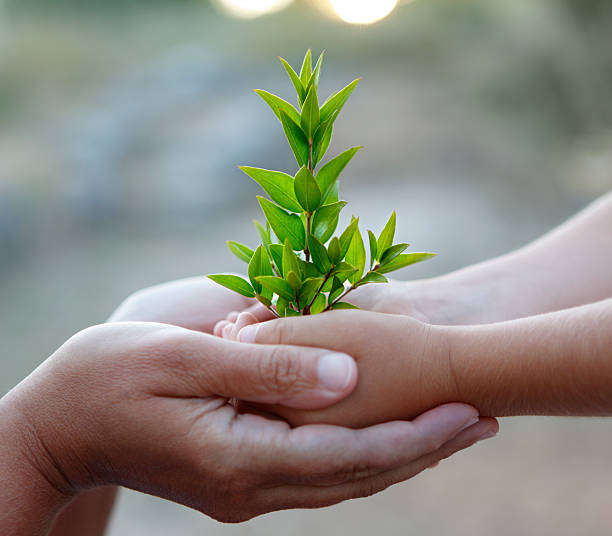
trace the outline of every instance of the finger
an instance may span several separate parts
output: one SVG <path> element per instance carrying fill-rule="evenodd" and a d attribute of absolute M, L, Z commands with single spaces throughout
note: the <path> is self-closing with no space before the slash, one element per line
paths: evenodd
<path fill-rule="evenodd" d="M 230 322 L 229 322 L 223 327 L 222 332 L 222 336 L 223 338 L 228 340 L 232 340 L 232 332 L 234 328 L 234 324 Z"/>
<path fill-rule="evenodd" d="M 238 334 L 240 330 L 248 325 L 256 324 L 258 321 L 256 317 L 252 314 L 247 312 L 244 312 L 239 314 L 235 323 L 232 330 L 231 336 L 231 340 L 238 341 Z"/>
<path fill-rule="evenodd" d="M 245 312 L 251 313 L 256 317 L 258 322 L 262 322 L 270 320 L 275 318 L 274 314 L 266 307 L 262 303 L 257 303 L 252 306 L 246 309 L 245 308 Z"/>
<path fill-rule="evenodd" d="M 229 322 L 235 323 L 240 313 L 241 312 L 236 311 L 232 311 L 227 315 L 226 320 Z"/>
<path fill-rule="evenodd" d="M 225 320 L 221 320 L 215 324 L 213 331 L 213 334 L 218 337 L 222 337 L 223 335 L 223 329 L 229 322 Z"/>
<path fill-rule="evenodd" d="M 157 364 L 155 389 L 157 394 L 169 396 L 206 396 L 215 395 L 267 404 L 279 404 L 299 409 L 321 409 L 339 401 L 352 392 L 357 382 L 357 367 L 355 361 L 348 355 L 320 349 L 283 346 L 250 345 L 229 341 L 191 331 L 171 329 L 165 331 L 163 345 L 156 340 L 148 341 L 147 345 L 159 354 L 163 352 L 164 367 Z M 223 328 L 224 333 L 231 328 L 229 324 Z"/>
<path fill-rule="evenodd" d="M 307 485 L 335 485 L 405 466 L 415 460 L 435 451 L 478 420 L 476 410 L 469 405 L 452 403 L 444 405 L 424 413 L 412 422 L 398 421 L 373 426 L 360 430 L 356 430 L 326 425 L 309 425 L 296 428 L 287 434 L 283 442 L 275 442 L 275 448 L 266 450 L 257 460 L 258 472 L 267 476 L 271 483 Z"/>
<path fill-rule="evenodd" d="M 273 510 L 296 508 L 316 508 L 328 506 L 350 499 L 369 496 L 384 490 L 393 485 L 412 478 L 435 463 L 482 440 L 492 437 L 497 431 L 498 427 L 496 419 L 484 418 L 477 423 L 467 428 L 435 451 L 413 460 L 403 466 L 362 478 L 358 478 L 331 487 L 322 487 L 313 485 L 305 486 L 284 486 L 263 490 L 258 497 L 258 502 L 263 512 Z"/>
<path fill-rule="evenodd" d="M 346 346 L 346 340 L 354 340 L 361 330 L 356 329 L 360 322 L 368 322 L 370 313 L 361 311 L 356 316 L 354 311 L 335 311 L 322 314 L 296 318 L 283 318 L 244 327 L 239 334 L 239 340 L 242 342 L 262 344 L 285 344 L 315 346 L 336 349 L 342 346 Z M 393 316 L 389 315 L 385 322 L 394 322 Z M 312 333 L 318 334 L 315 338 Z"/>

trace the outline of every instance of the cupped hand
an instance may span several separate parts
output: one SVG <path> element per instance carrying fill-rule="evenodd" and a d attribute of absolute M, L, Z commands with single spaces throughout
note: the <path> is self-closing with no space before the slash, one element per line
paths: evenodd
<path fill-rule="evenodd" d="M 261 323 L 250 313 L 241 313 L 235 323 L 224 322 L 217 325 L 214 332 L 229 339 L 258 344 L 285 344 L 327 349 L 352 355 L 358 363 L 359 381 L 355 390 L 349 397 L 332 407 L 316 411 L 298 411 L 277 407 L 267 409 L 282 416 L 295 425 L 317 422 L 359 427 L 390 420 L 410 418 L 436 405 L 462 400 L 449 359 L 449 349 L 444 329 L 404 316 L 358 311 L 335 311 L 306 317 L 279 319 Z"/>
<path fill-rule="evenodd" d="M 30 465 L 50 486 L 48 493 L 65 500 L 82 490 L 105 483 L 121 485 L 187 505 L 222 521 L 241 521 L 266 512 L 295 507 L 319 507 L 370 494 L 409 477 L 475 441 L 492 427 L 487 422 L 474 425 L 478 416 L 472 407 L 454 403 L 428 412 L 412 422 L 394 422 L 359 430 L 316 424 L 292 429 L 286 422 L 260 415 L 239 413 L 231 402 L 234 397 L 258 403 L 316 409 L 347 396 L 358 378 L 354 362 L 347 356 L 313 348 L 239 344 L 189 330 L 159 324 L 130 322 L 91 327 L 72 338 L 28 378 L 1 400 L 0 411 L 3 436 L 12 440 L 0 457 L 7 467 Z M 20 453 L 27 453 L 22 459 L 10 461 Z"/>

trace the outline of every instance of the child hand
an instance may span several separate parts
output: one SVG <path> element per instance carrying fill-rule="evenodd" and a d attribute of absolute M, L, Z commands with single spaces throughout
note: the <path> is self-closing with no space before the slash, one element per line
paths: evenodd
<path fill-rule="evenodd" d="M 276 413 L 295 425 L 317 422 L 362 427 L 373 423 L 410 418 L 434 406 L 459 399 L 448 359 L 448 346 L 442 330 L 408 317 L 360 311 L 336 311 L 307 317 L 281 319 L 257 324 L 258 318 L 252 313 L 245 312 L 238 315 L 234 322 L 222 321 L 215 326 L 215 334 L 231 340 L 260 344 L 289 344 L 324 348 L 351 355 L 357 361 L 359 369 L 359 381 L 356 389 L 348 398 L 332 407 L 316 411 L 299 411 L 267 406 L 266 410 Z"/>

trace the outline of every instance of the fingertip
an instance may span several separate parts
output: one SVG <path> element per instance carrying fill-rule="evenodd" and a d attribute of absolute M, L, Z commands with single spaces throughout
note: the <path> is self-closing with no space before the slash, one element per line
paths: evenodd
<path fill-rule="evenodd" d="M 224 327 L 229 323 L 225 320 L 221 320 L 215 324 L 213 331 L 213 334 L 218 337 L 223 337 L 223 331 Z"/>
<path fill-rule="evenodd" d="M 256 339 L 257 334 L 260 324 L 253 324 L 243 327 L 238 334 L 238 341 L 245 343 L 254 344 Z"/>
<path fill-rule="evenodd" d="M 414 419 L 413 424 L 427 433 L 434 434 L 440 434 L 441 436 L 451 438 L 456 436 L 462 431 L 474 425 L 479 422 L 479 418 L 478 411 L 473 407 L 469 405 L 461 403 L 447 403 L 427 411 Z"/>
<path fill-rule="evenodd" d="M 240 313 L 236 311 L 232 311 L 227 315 L 226 320 L 229 322 L 234 323 L 236 322 L 238 318 Z"/>
<path fill-rule="evenodd" d="M 319 358 L 317 368 L 319 384 L 327 390 L 335 394 L 342 394 L 350 388 L 353 388 L 357 380 L 357 366 L 353 358 L 347 354 L 335 352 L 325 354 Z"/>
<path fill-rule="evenodd" d="M 227 322 L 227 324 L 223 327 L 222 334 L 223 338 L 225 339 L 232 340 L 232 331 L 234 327 L 234 323 Z"/>
<path fill-rule="evenodd" d="M 257 317 L 251 313 L 247 311 L 240 313 L 237 319 L 236 324 L 239 330 L 243 328 L 248 325 L 258 323 Z"/>

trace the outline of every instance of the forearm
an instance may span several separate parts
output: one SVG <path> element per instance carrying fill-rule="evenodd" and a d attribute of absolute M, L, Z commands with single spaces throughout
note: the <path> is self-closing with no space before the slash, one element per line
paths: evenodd
<path fill-rule="evenodd" d="M 499 322 L 573 307 L 612 297 L 612 280 L 609 276 L 609 268 L 612 264 L 612 194 L 608 194 L 555 230 L 532 243 L 512 253 L 436 278 L 408 283 L 409 289 L 422 303 L 423 314 L 435 324 L 471 324 Z"/>
<path fill-rule="evenodd" d="M 461 327 L 439 327 L 448 336 L 450 361 L 455 379 L 458 399 L 475 405 L 482 414 L 499 416 L 520 415 L 579 415 L 602 416 L 612 415 L 612 298 L 597 303 L 524 319 L 488 325 Z"/>
<path fill-rule="evenodd" d="M 52 479 L 37 467 L 42 463 L 40 458 L 44 457 L 34 439 L 28 440 L 28 429 L 17 417 L 11 403 L 11 393 L 0 401 L 0 533 L 6 536 L 29 535 L 33 536 L 46 535 L 49 527 L 57 513 L 69 500 L 69 496 L 55 486 Z"/>

